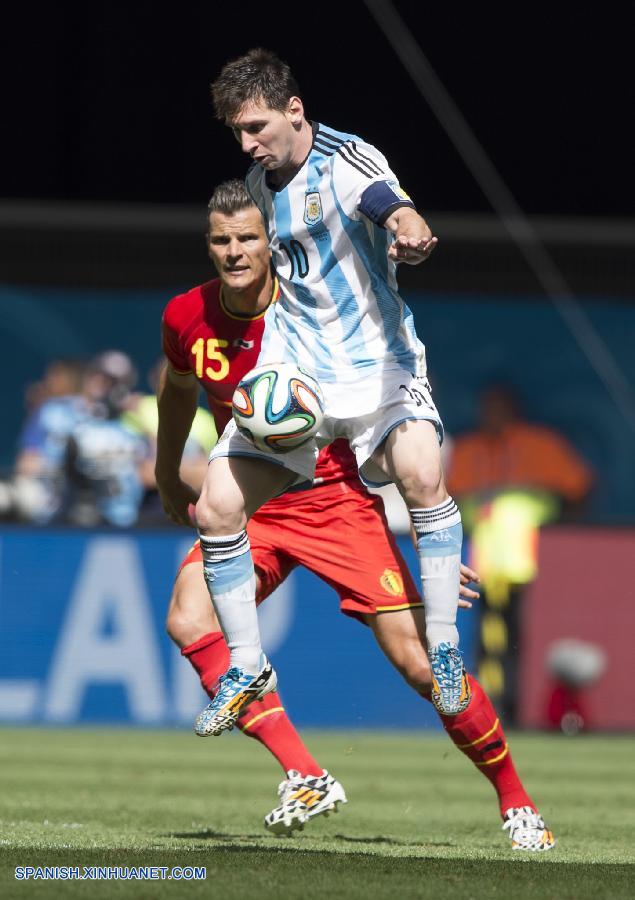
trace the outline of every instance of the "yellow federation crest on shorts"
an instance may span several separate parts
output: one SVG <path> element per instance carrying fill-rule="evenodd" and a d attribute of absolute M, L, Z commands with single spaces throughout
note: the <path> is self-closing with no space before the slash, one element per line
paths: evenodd
<path fill-rule="evenodd" d="M 380 583 L 385 592 L 394 596 L 402 596 L 404 593 L 404 585 L 402 576 L 394 570 L 387 568 L 384 571 L 380 579 Z"/>
<path fill-rule="evenodd" d="M 320 193 L 316 191 L 306 192 L 305 199 L 304 222 L 309 226 L 313 226 L 321 222 L 323 218 L 323 211 Z"/>

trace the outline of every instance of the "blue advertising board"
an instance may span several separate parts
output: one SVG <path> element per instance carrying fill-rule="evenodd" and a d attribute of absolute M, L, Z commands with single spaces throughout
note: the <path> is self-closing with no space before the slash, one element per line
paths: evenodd
<path fill-rule="evenodd" d="M 187 532 L 103 532 L 0 530 L 0 721 L 46 724 L 113 723 L 155 726 L 189 724 L 206 700 L 195 674 L 165 634 L 165 615 L 176 568 L 193 539 Z M 331 588 L 306 570 L 298 569 L 259 609 L 263 644 L 278 671 L 281 697 L 294 721 L 301 726 L 417 729 L 437 725 L 435 712 L 412 691 L 384 658 L 368 628 L 340 614 L 338 598 Z M 473 661 L 477 631 L 477 613 L 461 611 L 459 624 L 468 667 Z M 409 539 L 399 538 L 400 547 L 415 572 L 419 568 Z"/>

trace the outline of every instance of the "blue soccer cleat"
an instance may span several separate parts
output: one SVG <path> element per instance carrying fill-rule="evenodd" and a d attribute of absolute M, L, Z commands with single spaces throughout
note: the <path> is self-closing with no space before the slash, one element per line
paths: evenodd
<path fill-rule="evenodd" d="M 194 727 L 195 733 L 199 736 L 219 735 L 223 730 L 231 730 L 239 717 L 249 704 L 275 690 L 277 686 L 277 675 L 263 653 L 261 671 L 255 675 L 247 673 L 240 669 L 233 667 L 220 677 L 218 690 L 215 697 L 197 717 Z"/>
<path fill-rule="evenodd" d="M 432 690 L 431 699 L 438 712 L 445 715 L 456 715 L 466 710 L 471 698 L 471 692 L 461 653 L 454 643 L 443 642 L 435 646 L 430 652 L 429 656 L 432 672 Z"/>

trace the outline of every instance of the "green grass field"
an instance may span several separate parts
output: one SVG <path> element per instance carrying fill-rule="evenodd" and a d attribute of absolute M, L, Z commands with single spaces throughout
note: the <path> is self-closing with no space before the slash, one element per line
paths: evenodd
<path fill-rule="evenodd" d="M 428 736 L 334 732 L 308 733 L 307 738 L 317 757 L 344 783 L 350 800 L 337 816 L 317 820 L 294 838 L 270 838 L 261 826 L 262 815 L 275 805 L 279 768 L 262 747 L 236 734 L 201 741 L 188 732 L 172 731 L 0 729 L 0 897 L 269 898 L 323 897 L 328 898 L 539 898 L 543 900 L 635 897 L 635 737 L 567 738 L 536 735 L 514 735 L 513 746 L 516 764 L 560 843 L 552 852 L 540 855 L 512 853 L 500 826 L 494 792 L 443 736 Z M 206 881 L 15 881 L 17 866 L 206 866 Z"/>

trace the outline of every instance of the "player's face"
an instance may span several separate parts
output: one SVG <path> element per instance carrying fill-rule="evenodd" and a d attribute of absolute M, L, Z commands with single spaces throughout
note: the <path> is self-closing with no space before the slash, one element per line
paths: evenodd
<path fill-rule="evenodd" d="M 248 153 L 253 160 L 268 170 L 283 168 L 288 165 L 292 160 L 304 114 L 301 101 L 296 97 L 292 97 L 286 111 L 275 110 L 260 102 L 249 102 L 242 107 L 238 115 L 228 123 L 241 146 L 243 152 Z"/>
<path fill-rule="evenodd" d="M 262 284 L 268 273 L 270 262 L 270 253 L 260 211 L 254 206 L 229 215 L 216 212 L 211 213 L 209 221 L 208 246 L 210 257 L 216 268 L 222 283 L 232 290 L 240 292 Z"/>

